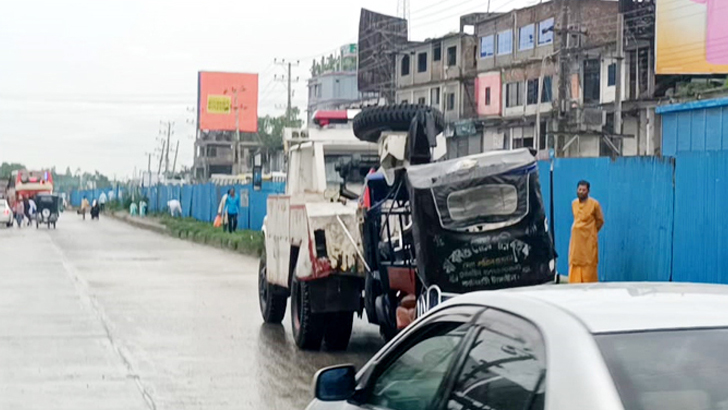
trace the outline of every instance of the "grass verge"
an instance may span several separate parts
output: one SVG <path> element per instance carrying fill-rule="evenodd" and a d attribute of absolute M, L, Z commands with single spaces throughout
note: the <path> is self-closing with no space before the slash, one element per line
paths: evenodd
<path fill-rule="evenodd" d="M 193 241 L 197 243 L 210 245 L 224 249 L 228 249 L 252 256 L 260 256 L 264 249 L 264 237 L 262 232 L 247 230 L 240 230 L 231 234 L 225 231 L 221 228 L 215 228 L 212 223 L 202 222 L 192 218 L 173 218 L 168 215 L 161 215 L 158 220 L 169 229 L 169 233 L 174 237 Z"/>

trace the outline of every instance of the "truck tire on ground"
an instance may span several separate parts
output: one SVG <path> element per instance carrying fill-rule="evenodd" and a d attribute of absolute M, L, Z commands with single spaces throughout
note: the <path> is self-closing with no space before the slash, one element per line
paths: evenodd
<path fill-rule="evenodd" d="M 324 342 L 328 350 L 345 350 L 348 346 L 352 332 L 353 322 L 353 312 L 337 312 L 329 314 L 326 323 L 326 327 L 324 335 Z"/>
<path fill-rule="evenodd" d="M 382 131 L 408 131 L 412 120 L 421 109 L 430 112 L 434 115 L 436 129 L 438 134 L 445 129 L 445 123 L 443 114 L 438 110 L 432 107 L 426 105 L 412 104 L 398 104 L 400 105 L 383 106 L 364 109 L 353 119 L 353 130 L 355 135 L 361 140 L 372 142 L 376 142 L 380 136 Z"/>
<path fill-rule="evenodd" d="M 380 324 L 376 313 L 375 300 L 382 292 L 381 288 L 381 284 L 374 279 L 371 272 L 367 272 L 365 279 L 365 309 L 367 317 L 369 323 L 376 325 Z"/>
<path fill-rule="evenodd" d="M 259 303 L 262 316 L 265 323 L 280 324 L 285 316 L 286 302 L 286 296 L 277 295 L 273 292 L 267 280 L 267 275 L 266 256 L 264 252 L 260 259 L 259 266 L 258 286 L 259 294 Z"/>
<path fill-rule="evenodd" d="M 320 349 L 325 330 L 326 318 L 326 314 L 316 314 L 312 313 L 309 289 L 310 285 L 306 282 L 297 280 L 294 276 L 292 283 L 291 296 L 291 317 L 293 337 L 298 347 L 305 350 L 316 350 Z"/>

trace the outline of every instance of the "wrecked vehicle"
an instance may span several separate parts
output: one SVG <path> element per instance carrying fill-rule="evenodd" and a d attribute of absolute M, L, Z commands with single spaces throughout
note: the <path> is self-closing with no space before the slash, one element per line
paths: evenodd
<path fill-rule="evenodd" d="M 443 152 L 437 148 L 445 143 L 437 135 L 442 132 L 441 114 L 434 109 L 422 107 L 414 115 L 412 106 L 375 108 L 361 113 L 354 125 L 357 137 L 364 141 L 378 142 L 381 164 L 379 170 L 368 175 L 360 206 L 363 252 L 368 268 L 365 284 L 365 307 L 369 321 L 379 325 L 381 334 L 388 339 L 421 315 L 447 298 L 467 292 L 529 286 L 551 282 L 555 277 L 554 247 L 546 222 L 536 159 L 529 150 L 496 151 L 442 161 Z M 390 120 L 399 131 L 404 112 L 410 112 L 411 123 L 406 133 L 392 132 L 387 125 Z"/>

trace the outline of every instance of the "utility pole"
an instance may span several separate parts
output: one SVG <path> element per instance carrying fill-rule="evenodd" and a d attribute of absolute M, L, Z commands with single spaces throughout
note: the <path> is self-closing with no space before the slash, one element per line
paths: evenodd
<path fill-rule="evenodd" d="M 160 120 L 160 125 L 164 128 L 166 125 L 166 150 L 163 149 L 163 154 L 165 161 L 165 174 L 169 173 L 169 154 L 171 143 L 170 139 L 172 134 L 173 134 L 172 129 L 174 122 L 170 121 L 164 122 Z M 160 133 L 164 134 L 165 132 L 163 128 Z"/>
<path fill-rule="evenodd" d="M 568 6 L 569 0 L 560 0 L 561 4 L 560 29 L 559 66 L 559 84 L 558 107 L 558 124 L 556 138 L 554 145 L 555 155 L 558 156 L 557 147 L 558 149 L 558 138 L 566 134 L 567 128 L 567 119 L 565 114 L 568 100 L 567 95 L 567 84 L 569 68 L 569 61 L 570 57 L 568 47 L 569 29 Z"/>
<path fill-rule="evenodd" d="M 171 175 L 174 176 L 178 154 L 179 146 L 179 141 L 178 139 L 176 146 L 174 157 L 174 161 L 173 163 Z"/>
<path fill-rule="evenodd" d="M 160 154 L 160 159 L 159 164 L 158 171 L 157 175 L 159 176 L 161 172 L 162 164 L 163 161 L 165 157 L 164 153 L 165 149 L 165 143 L 163 140 L 162 151 Z"/>
<path fill-rule="evenodd" d="M 287 67 L 287 74 L 285 78 L 281 77 L 280 80 L 277 75 L 273 78 L 278 81 L 283 81 L 287 82 L 287 94 L 286 117 L 287 120 L 292 120 L 292 99 L 294 92 L 291 85 L 295 82 L 298 82 L 299 78 L 297 77 L 293 80 L 292 73 L 292 67 L 299 67 L 300 61 L 293 62 L 282 59 L 281 60 L 275 59 L 274 62 L 275 64 Z"/>
<path fill-rule="evenodd" d="M 616 74 L 615 83 L 616 88 L 615 91 L 615 105 L 614 109 L 615 113 L 614 120 L 614 133 L 618 135 L 622 135 L 622 66 L 624 59 L 624 15 L 621 13 L 618 14 L 617 31 L 617 58 L 615 74 Z"/>

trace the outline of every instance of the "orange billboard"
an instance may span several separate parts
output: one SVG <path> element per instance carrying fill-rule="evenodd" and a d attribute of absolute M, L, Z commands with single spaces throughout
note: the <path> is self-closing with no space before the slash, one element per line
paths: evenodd
<path fill-rule="evenodd" d="M 198 72 L 198 128 L 202 130 L 223 131 L 257 132 L 258 84 L 258 75 L 245 73 L 213 72 Z"/>

